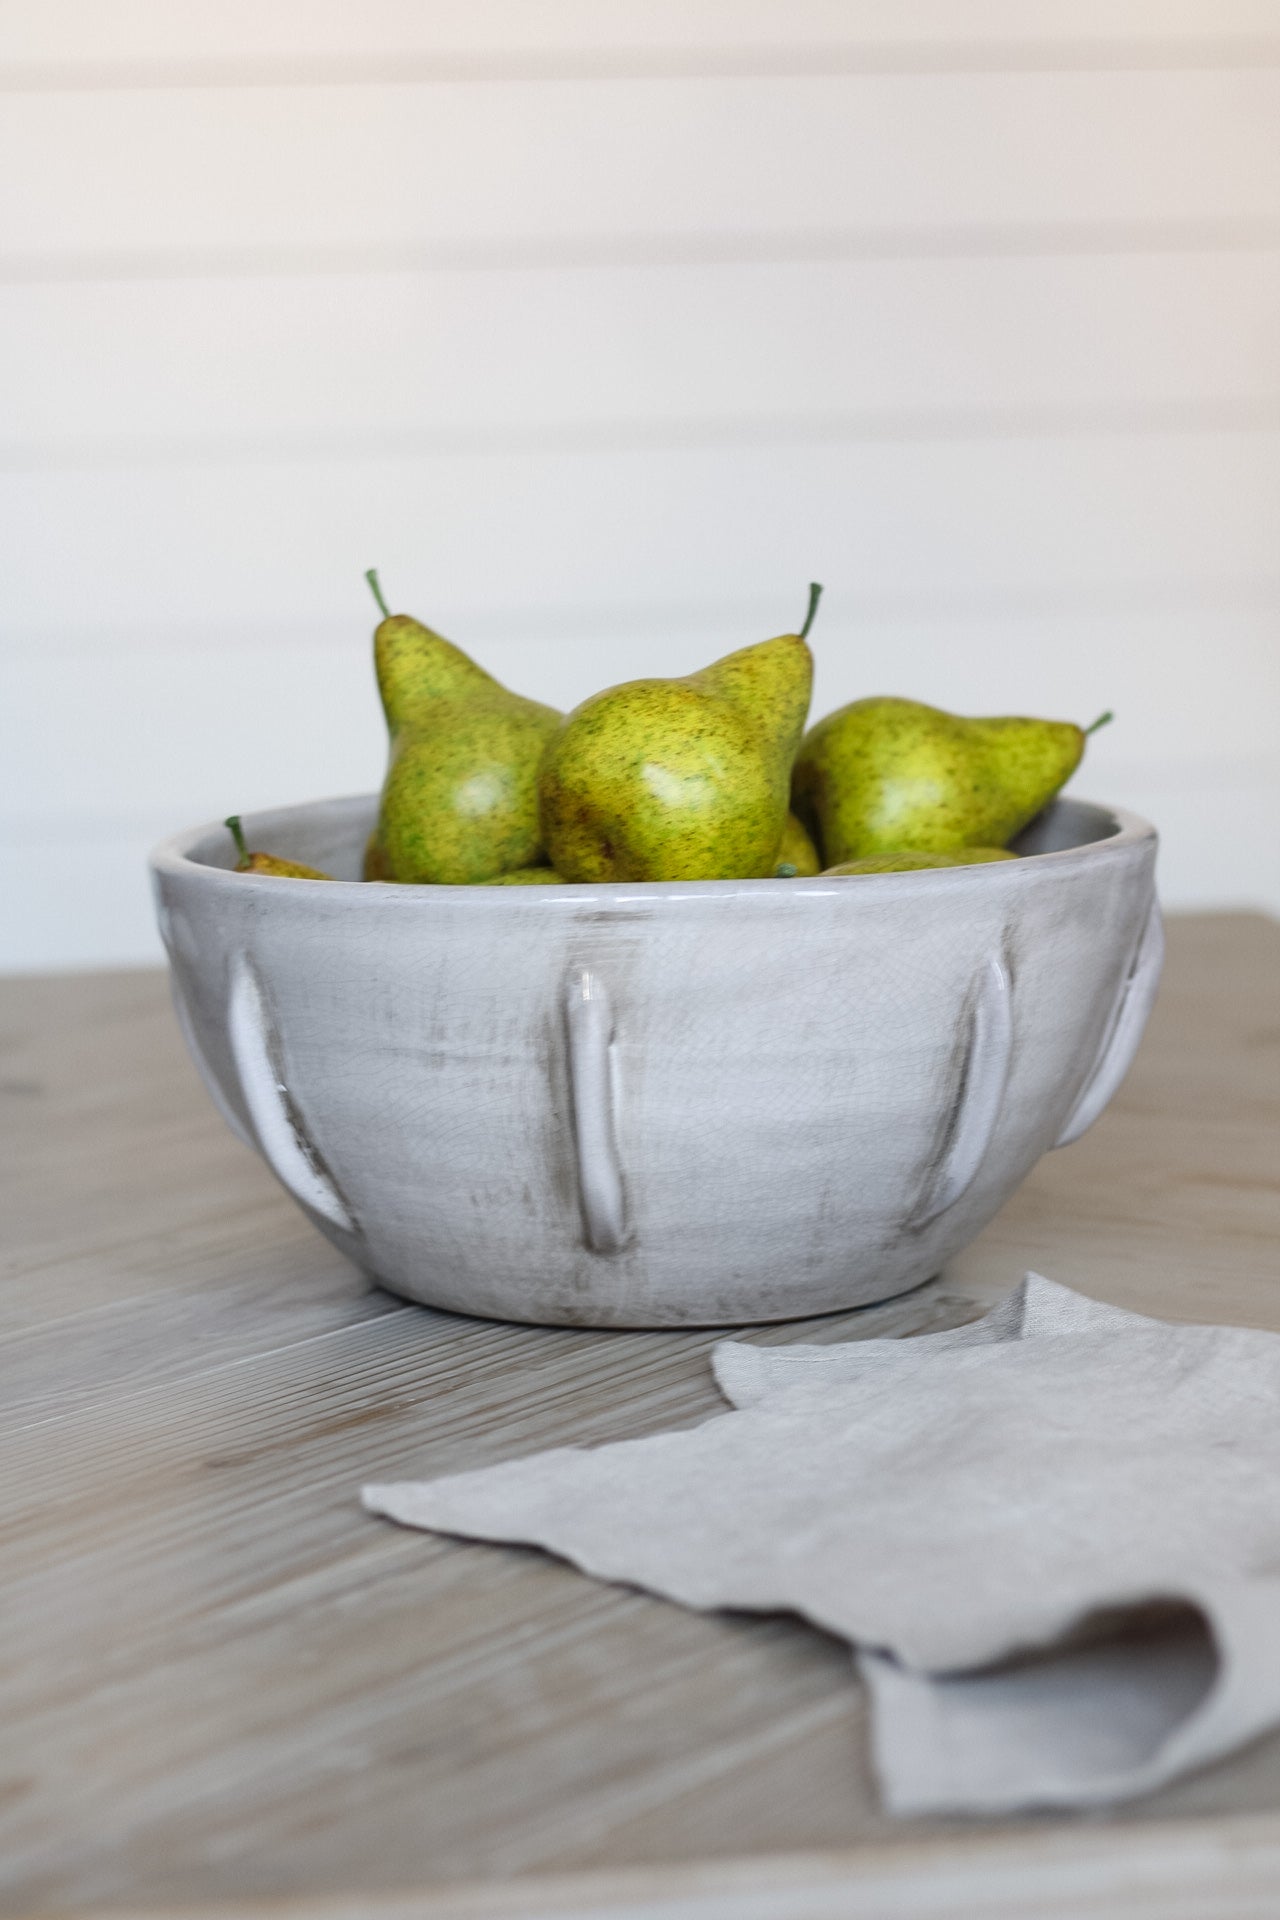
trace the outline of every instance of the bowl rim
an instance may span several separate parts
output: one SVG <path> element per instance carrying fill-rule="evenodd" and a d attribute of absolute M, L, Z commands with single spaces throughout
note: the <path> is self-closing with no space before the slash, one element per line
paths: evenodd
<path fill-rule="evenodd" d="M 357 892 L 372 903 L 394 900 L 406 906 L 421 896 L 438 904 L 442 894 L 455 901 L 524 903 L 520 910 L 591 899 L 614 901 L 655 898 L 655 891 L 679 899 L 780 896 L 829 897 L 845 893 L 860 897 L 867 886 L 880 890 L 962 882 L 966 876 L 983 875 L 976 884 L 1017 883 L 1022 877 L 1159 840 L 1154 824 L 1129 810 L 1072 793 L 1054 797 L 1100 811 L 1116 822 L 1116 832 L 1057 850 L 1020 855 L 1017 859 L 938 869 L 914 869 L 847 877 L 825 875 L 776 878 L 640 882 L 559 883 L 527 887 L 504 887 L 486 883 L 406 883 L 335 879 L 324 882 L 326 900 Z M 152 875 L 192 880 L 198 873 L 202 886 L 242 885 L 248 877 L 267 889 L 289 888 L 290 897 L 299 898 L 295 878 L 265 874 L 246 875 L 193 858 L 191 849 L 212 834 L 225 830 L 224 822 L 216 819 L 183 830 L 157 843 L 148 857 Z M 322 810 L 359 812 L 377 804 L 377 792 L 318 799 L 277 808 L 263 808 L 244 816 L 245 822 Z M 849 880 L 856 877 L 860 886 L 851 889 Z"/>

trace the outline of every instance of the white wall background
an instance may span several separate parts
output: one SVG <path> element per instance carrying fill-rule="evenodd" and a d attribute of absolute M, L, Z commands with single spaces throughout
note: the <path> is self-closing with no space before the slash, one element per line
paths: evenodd
<path fill-rule="evenodd" d="M 1117 712 L 1076 787 L 1152 814 L 1164 829 L 1163 888 L 1173 905 L 1280 904 L 1280 7 L 1269 0 L 230 0 L 0 0 L 0 894 L 5 966 L 108 964 L 157 957 L 142 862 L 152 840 L 200 818 L 378 784 L 383 760 L 362 569 L 377 562 L 393 601 L 438 625 L 520 690 L 564 704 L 635 673 L 678 671 L 795 623 L 811 576 L 825 580 L 815 712 L 866 692 L 897 691 L 968 711 Z"/>

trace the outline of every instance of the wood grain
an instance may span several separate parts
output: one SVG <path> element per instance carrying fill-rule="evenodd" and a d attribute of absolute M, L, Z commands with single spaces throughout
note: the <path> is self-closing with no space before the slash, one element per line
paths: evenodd
<path fill-rule="evenodd" d="M 157 1920 L 317 1920 L 1272 1920 L 1280 1865 L 1280 1820 L 1272 1816 L 1168 1825 L 1140 1823 L 1080 1834 L 965 1835 L 948 1841 L 688 1866 L 555 1875 L 386 1896 L 190 1907 L 148 1916 Z"/>
<path fill-rule="evenodd" d="M 401 1534 L 363 1516 L 355 1498 L 362 1479 L 424 1476 L 565 1442 L 612 1440 L 702 1418 L 717 1404 L 705 1364 L 713 1334 L 618 1334 L 509 1328 L 404 1307 L 368 1287 L 297 1215 L 253 1156 L 222 1132 L 183 1057 L 156 974 L 6 981 L 0 989 L 0 1136 L 6 1241 L 0 1371 L 6 1469 L 0 1499 L 7 1662 L 0 1674 L 0 1883 L 8 1912 L 293 1900 L 398 1919 L 407 1888 L 421 1913 L 753 1914 L 707 1867 L 682 1878 L 678 1863 L 822 1852 L 819 1863 L 776 1862 L 770 1920 L 858 1911 L 1058 1914 L 1053 1888 L 1104 1844 L 1136 1912 L 1211 1914 L 1234 1817 L 1270 1812 L 1280 1795 L 1280 1740 L 1270 1740 L 1116 1818 L 1015 1824 L 1002 1857 L 940 1822 L 904 1830 L 877 1810 L 865 1755 L 862 1705 L 843 1646 L 793 1622 L 696 1615 L 587 1580 L 539 1555 Z M 958 1323 L 1004 1292 L 1027 1266 L 1140 1311 L 1279 1327 L 1277 1141 L 1280 1124 L 1280 927 L 1254 917 L 1174 920 L 1167 984 L 1137 1066 L 1113 1109 L 1078 1146 L 1046 1160 L 979 1241 L 937 1282 L 888 1307 L 745 1335 L 755 1341 L 836 1340 Z M 425 1898 L 431 1888 L 588 1868 L 606 1875 L 552 1909 L 527 1890 Z M 1163 1855 L 1201 1898 L 1196 1908 L 1137 1904 Z M 1275 1835 L 1252 1827 L 1240 1884 L 1258 1887 Z M 1210 1820 L 1133 1841 L 1137 1814 L 1148 1822 Z M 946 1887 L 970 1888 L 970 1906 L 938 1904 Z"/>

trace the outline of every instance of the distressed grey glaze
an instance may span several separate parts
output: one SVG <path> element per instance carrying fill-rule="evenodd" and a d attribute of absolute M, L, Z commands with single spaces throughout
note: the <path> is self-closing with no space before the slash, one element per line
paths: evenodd
<path fill-rule="evenodd" d="M 1114 1092 L 1135 1050 L 1155 991 L 1162 942 L 1153 888 L 1156 834 L 1143 820 L 1081 801 L 1059 800 L 1024 834 L 1019 862 L 860 878 L 521 889 L 407 887 L 354 883 L 376 802 L 364 796 L 257 815 L 246 823 L 251 842 L 335 873 L 337 885 L 234 874 L 224 828 L 194 829 L 156 850 L 152 874 L 179 1014 L 194 1059 L 230 1126 L 257 1148 L 319 1229 L 391 1289 L 441 1307 L 520 1320 L 619 1326 L 727 1323 L 825 1312 L 885 1298 L 929 1277 L 979 1231 L 1046 1150 L 1083 1132 Z"/>
<path fill-rule="evenodd" d="M 1065 1146 L 1077 1139 L 1095 1122 L 1118 1089 L 1134 1057 L 1156 997 L 1165 955 L 1165 938 L 1159 901 L 1153 894 L 1139 945 L 1092 1074 L 1086 1079 L 1079 1101 L 1054 1145 Z"/>
<path fill-rule="evenodd" d="M 970 1025 L 966 1042 L 963 1081 L 952 1116 L 950 1145 L 938 1163 L 934 1183 L 924 1191 L 921 1207 L 909 1224 L 920 1228 L 951 1208 L 970 1186 L 987 1155 L 1000 1114 L 1012 1059 L 1013 1037 L 1010 975 L 1002 954 L 988 954 L 975 980 Z"/>
<path fill-rule="evenodd" d="M 579 1193 L 587 1242 L 596 1253 L 617 1253 L 627 1241 L 625 1195 L 617 1146 L 617 1061 L 612 1014 L 607 989 L 600 975 L 577 968 L 570 973 L 566 998 L 566 1035 L 570 1096 Z"/>

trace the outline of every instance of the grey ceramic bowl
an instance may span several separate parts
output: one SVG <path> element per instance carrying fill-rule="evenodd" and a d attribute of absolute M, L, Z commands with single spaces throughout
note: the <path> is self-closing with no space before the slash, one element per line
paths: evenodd
<path fill-rule="evenodd" d="M 977 1234 L 1046 1150 L 1076 1137 L 1100 1112 L 1129 1066 L 1154 995 L 1163 944 L 1153 886 L 1156 832 L 1140 818 L 1078 800 L 1057 800 L 1023 837 L 1019 862 L 861 878 L 506 889 L 309 883 L 233 873 L 228 833 L 214 824 L 178 836 L 153 854 L 153 880 L 179 1017 L 196 1064 L 222 1113 L 327 1236 L 388 1288 L 439 1307 L 518 1320 L 613 1326 L 717 1324 L 814 1314 L 883 1299 L 926 1279 Z M 290 808 L 246 821 L 250 841 L 354 881 L 377 804 L 372 795 Z"/>

